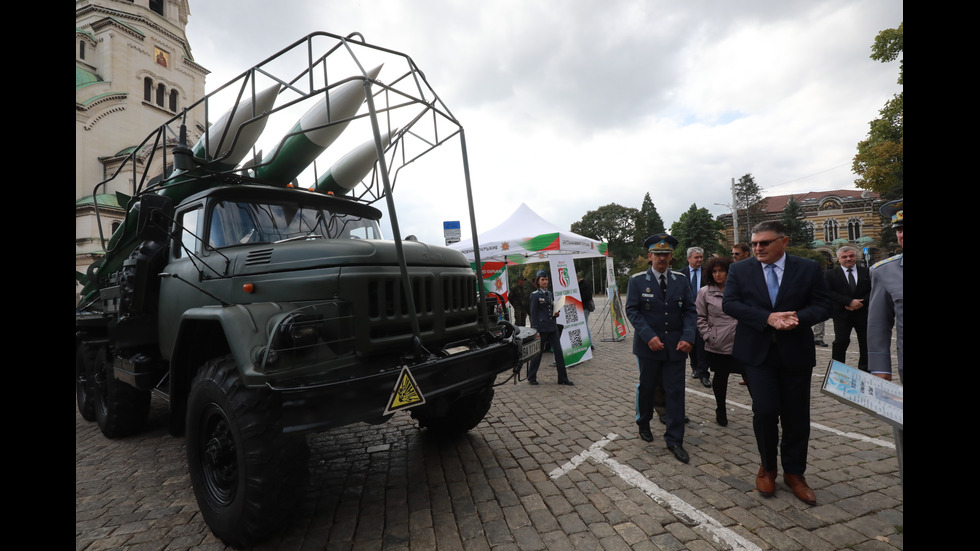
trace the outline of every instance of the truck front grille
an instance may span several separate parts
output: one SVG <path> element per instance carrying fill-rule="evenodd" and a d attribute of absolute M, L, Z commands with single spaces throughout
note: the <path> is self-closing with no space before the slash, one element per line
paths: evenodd
<path fill-rule="evenodd" d="M 355 332 L 358 354 L 369 354 L 403 347 L 412 335 L 409 304 L 406 298 L 403 280 L 397 268 L 365 270 L 353 268 L 344 270 L 341 275 L 341 295 L 357 297 L 354 301 Z M 476 328 L 478 316 L 476 278 L 472 270 L 452 268 L 440 270 L 429 268 L 410 268 L 409 277 L 414 304 L 424 345 L 431 346 L 443 344 L 472 334 Z"/>

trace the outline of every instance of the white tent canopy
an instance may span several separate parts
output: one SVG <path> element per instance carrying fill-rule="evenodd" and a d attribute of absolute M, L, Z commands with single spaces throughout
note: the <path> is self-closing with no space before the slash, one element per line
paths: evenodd
<path fill-rule="evenodd" d="M 515 264 L 545 261 L 549 255 L 575 255 L 581 257 L 605 257 L 606 244 L 562 229 L 541 217 L 526 205 L 522 203 L 509 218 L 497 226 L 478 235 L 481 262 L 504 261 Z M 472 239 L 466 239 L 449 246 L 460 251 L 471 261 L 475 261 L 475 253 Z"/>

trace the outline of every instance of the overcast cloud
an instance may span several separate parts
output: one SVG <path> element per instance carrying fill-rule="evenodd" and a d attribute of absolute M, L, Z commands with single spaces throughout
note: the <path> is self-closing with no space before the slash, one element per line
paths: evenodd
<path fill-rule="evenodd" d="M 637 209 L 648 191 L 667 227 L 694 203 L 718 215 L 729 211 L 731 180 L 750 172 L 768 195 L 855 188 L 850 167 L 856 146 L 885 102 L 897 92 L 898 62 L 885 64 L 869 59 L 871 45 L 878 31 L 899 26 L 903 19 L 903 3 L 896 0 L 766 1 L 555 0 L 418 0 L 278 0 L 191 0 L 187 33 L 195 60 L 209 70 L 208 91 L 310 32 L 321 31 L 342 35 L 360 31 L 367 42 L 409 54 L 465 129 L 479 232 L 500 224 L 523 202 L 543 217 L 566 229 L 588 211 L 613 202 Z M 444 220 L 463 220 L 463 239 L 470 237 L 464 196 L 442 196 L 440 187 L 417 184 L 420 189 L 396 188 L 395 195 L 402 235 L 414 234 L 429 243 L 442 243 Z"/>

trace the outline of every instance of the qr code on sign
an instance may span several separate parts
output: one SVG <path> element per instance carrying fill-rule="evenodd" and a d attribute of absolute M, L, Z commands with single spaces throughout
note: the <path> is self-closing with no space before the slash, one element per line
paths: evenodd
<path fill-rule="evenodd" d="M 581 330 L 578 329 L 568 331 L 568 335 L 571 348 L 576 348 L 582 346 Z"/>
<path fill-rule="evenodd" d="M 566 304 L 563 308 L 565 316 L 566 324 L 571 324 L 578 321 L 578 317 L 577 310 L 574 304 Z"/>

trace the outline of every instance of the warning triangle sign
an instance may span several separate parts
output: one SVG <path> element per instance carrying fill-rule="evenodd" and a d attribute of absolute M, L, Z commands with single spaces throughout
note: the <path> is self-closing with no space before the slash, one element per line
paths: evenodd
<path fill-rule="evenodd" d="M 401 370 L 384 413 L 389 414 L 399 410 L 423 404 L 425 400 L 417 384 L 406 365 Z"/>

